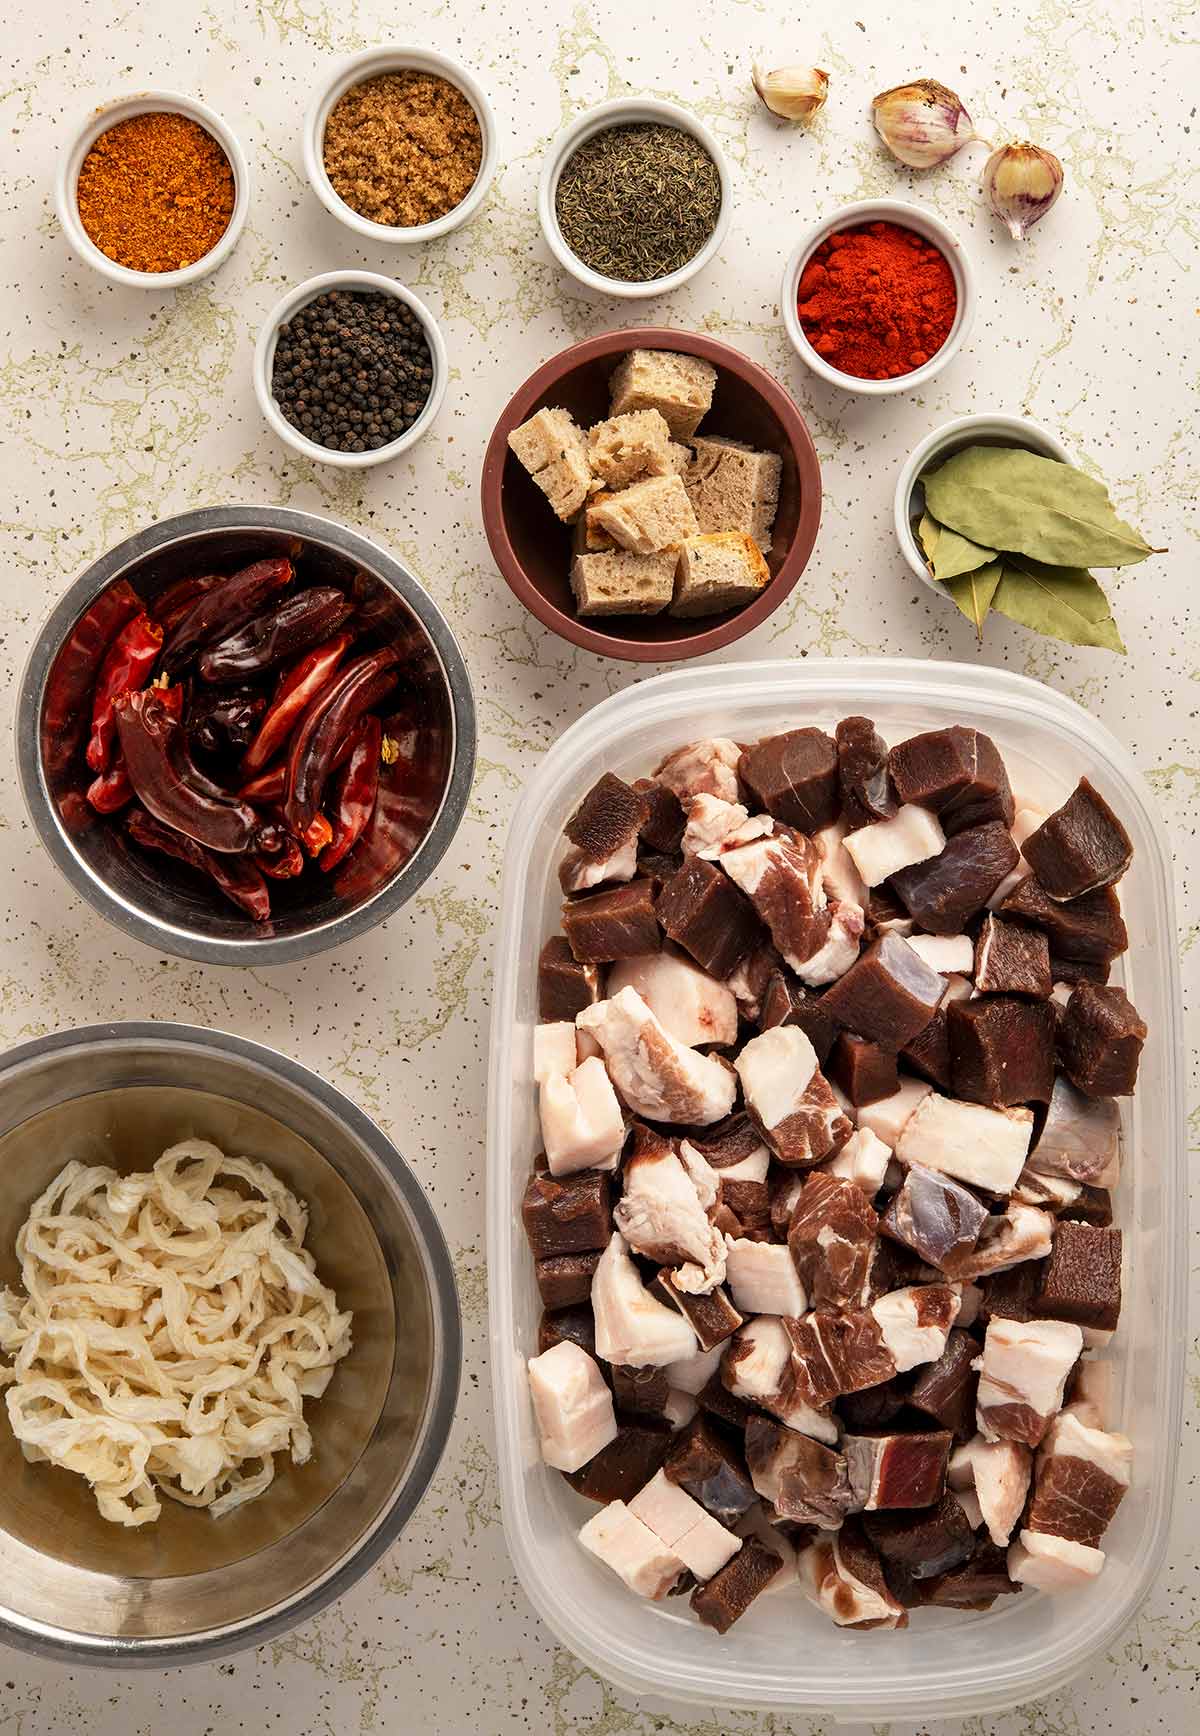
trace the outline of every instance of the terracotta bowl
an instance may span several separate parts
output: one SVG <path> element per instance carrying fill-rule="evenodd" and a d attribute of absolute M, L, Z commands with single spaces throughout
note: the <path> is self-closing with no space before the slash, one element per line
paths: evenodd
<path fill-rule="evenodd" d="M 683 659 L 724 648 L 763 622 L 789 594 L 809 560 L 819 525 L 821 498 L 819 462 L 807 426 L 791 396 L 764 369 L 724 343 L 694 332 L 639 327 L 612 332 L 575 344 L 541 366 L 514 394 L 492 433 L 483 465 L 481 499 L 484 526 L 494 559 L 513 592 L 542 623 L 576 645 L 613 658 L 651 662 Z M 679 619 L 665 613 L 653 616 L 578 617 L 570 585 L 571 529 L 556 520 L 545 498 L 507 446 L 508 434 L 543 406 L 568 408 L 581 426 L 588 427 L 609 414 L 609 379 L 621 357 L 633 348 L 671 349 L 705 358 L 719 370 L 714 400 L 700 432 L 726 435 L 781 454 L 783 463 L 773 541 L 766 556 L 772 580 L 749 606 L 698 619 Z"/>

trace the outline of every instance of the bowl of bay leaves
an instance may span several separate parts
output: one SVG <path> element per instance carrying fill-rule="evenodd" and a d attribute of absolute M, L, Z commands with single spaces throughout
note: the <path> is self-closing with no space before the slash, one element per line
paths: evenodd
<path fill-rule="evenodd" d="M 1139 562 L 1156 552 L 1138 531 L 1120 519 L 1102 481 L 1074 466 L 1062 442 L 1035 422 L 1019 416 L 981 415 L 958 418 L 932 433 L 914 449 L 900 471 L 894 502 L 895 529 L 902 553 L 915 576 L 948 598 L 973 624 L 980 640 L 988 613 L 997 613 L 1034 631 L 1069 644 L 1125 651 L 1106 596 L 1089 568 L 1119 568 Z"/>

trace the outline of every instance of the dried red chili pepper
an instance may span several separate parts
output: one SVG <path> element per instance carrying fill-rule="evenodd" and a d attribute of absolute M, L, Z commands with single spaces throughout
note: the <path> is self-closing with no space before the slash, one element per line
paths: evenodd
<path fill-rule="evenodd" d="M 221 582 L 222 574 L 211 573 L 191 576 L 177 581 L 163 590 L 150 607 L 150 612 L 166 633 L 172 632 L 199 597 Z"/>
<path fill-rule="evenodd" d="M 276 608 L 254 618 L 237 632 L 228 634 L 204 651 L 199 660 L 199 674 L 208 683 L 234 682 L 261 673 L 331 635 L 354 611 L 344 593 L 332 586 L 314 587 L 288 598 Z"/>
<path fill-rule="evenodd" d="M 128 776 L 123 754 L 118 742 L 114 744 L 112 763 L 107 771 L 93 780 L 86 793 L 86 799 L 97 813 L 112 814 L 127 806 L 134 798 L 134 792 Z M 164 709 L 177 721 L 182 715 L 184 690 L 181 685 L 155 690 Z"/>
<path fill-rule="evenodd" d="M 275 695 L 262 721 L 257 735 L 241 761 L 242 776 L 248 776 L 262 770 L 287 740 L 296 724 L 314 698 L 330 681 L 355 635 L 349 632 L 341 632 L 309 652 L 281 676 Z"/>
<path fill-rule="evenodd" d="M 373 812 L 379 785 L 382 724 L 377 715 L 369 714 L 361 719 L 354 732 L 345 765 L 336 777 L 331 799 L 333 836 L 319 858 L 319 867 L 327 873 L 339 864 L 359 840 Z"/>
<path fill-rule="evenodd" d="M 393 690 L 398 680 L 398 651 L 387 645 L 354 661 L 313 701 L 292 738 L 287 758 L 288 776 L 284 810 L 289 826 L 309 846 L 309 830 L 317 822 L 336 750 L 345 735 L 367 711 Z"/>
<path fill-rule="evenodd" d="M 273 854 L 256 854 L 253 859 L 257 867 L 265 874 L 273 878 L 283 879 L 296 877 L 302 873 L 305 865 L 305 855 L 300 843 L 287 829 L 280 810 L 271 810 L 270 818 L 278 827 L 282 841 L 281 848 Z"/>
<path fill-rule="evenodd" d="M 145 849 L 155 850 L 186 863 L 209 877 L 227 898 L 256 921 L 266 921 L 270 916 L 270 897 L 267 885 L 254 861 L 244 855 L 219 854 L 209 850 L 169 826 L 162 824 L 143 809 L 134 807 L 125 817 L 126 830 L 135 843 Z"/>
<path fill-rule="evenodd" d="M 116 713 L 120 745 L 131 784 L 144 807 L 155 818 L 211 850 L 229 854 L 269 847 L 262 822 L 253 807 L 233 796 L 200 772 L 190 757 L 182 722 L 163 701 L 161 690 L 150 688 L 140 693 L 126 694 L 117 702 Z"/>
<path fill-rule="evenodd" d="M 86 751 L 86 762 L 93 772 L 103 773 L 109 765 L 116 739 L 115 703 L 118 697 L 127 691 L 140 689 L 148 679 L 159 656 L 163 640 L 163 629 L 142 612 L 124 625 L 111 643 L 100 666 L 93 697 L 91 732 Z"/>
<path fill-rule="evenodd" d="M 267 698 L 248 685 L 215 689 L 195 684 L 189 700 L 186 721 L 189 738 L 195 747 L 209 754 L 243 751 L 254 738 L 267 705 Z"/>
<path fill-rule="evenodd" d="M 240 798 L 261 806 L 281 802 L 286 790 L 286 764 L 281 760 L 265 771 L 248 780 L 237 792 Z"/>
<path fill-rule="evenodd" d="M 166 645 L 163 655 L 163 666 L 168 674 L 176 674 L 198 653 L 219 635 L 226 636 L 259 614 L 273 593 L 290 583 L 294 575 L 293 563 L 287 558 L 273 558 L 255 562 L 222 580 L 199 596 L 177 624 Z"/>
<path fill-rule="evenodd" d="M 111 642 L 129 620 L 143 611 L 143 602 L 127 581 L 120 579 L 97 597 L 74 625 L 57 654 L 47 677 L 41 724 L 42 759 L 50 777 L 60 775 L 72 762 L 85 729 L 90 698 L 103 658 Z"/>

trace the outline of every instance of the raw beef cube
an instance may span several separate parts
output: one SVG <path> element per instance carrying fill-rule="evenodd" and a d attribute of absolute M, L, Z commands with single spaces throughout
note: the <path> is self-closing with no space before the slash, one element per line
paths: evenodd
<path fill-rule="evenodd" d="M 1124 874 L 1133 858 L 1133 847 L 1127 832 L 1099 793 L 1084 776 L 1070 798 L 1025 841 L 1023 853 L 1046 892 L 1057 901 L 1066 901 L 1114 884 Z"/>

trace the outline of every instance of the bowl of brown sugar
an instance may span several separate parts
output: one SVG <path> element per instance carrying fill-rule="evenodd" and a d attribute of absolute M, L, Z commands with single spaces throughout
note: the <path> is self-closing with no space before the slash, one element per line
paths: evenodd
<path fill-rule="evenodd" d="M 363 237 L 398 243 L 423 242 L 444 235 L 468 220 L 479 208 L 489 188 L 497 163 L 497 126 L 489 99 L 474 75 L 457 61 L 431 50 L 393 47 L 366 50 L 340 62 L 314 95 L 304 122 L 303 148 L 306 172 L 319 200 L 334 216 Z"/>

